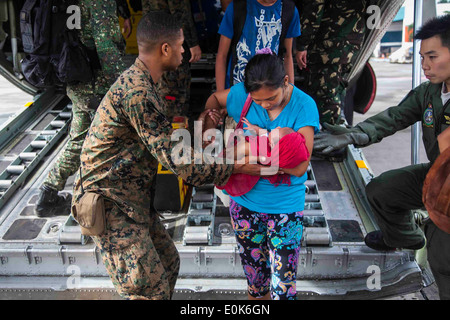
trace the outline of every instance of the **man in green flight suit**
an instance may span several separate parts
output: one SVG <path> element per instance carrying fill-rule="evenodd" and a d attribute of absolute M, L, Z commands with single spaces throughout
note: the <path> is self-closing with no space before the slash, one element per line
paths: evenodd
<path fill-rule="evenodd" d="M 352 144 L 363 147 L 380 141 L 384 138 L 417 122 L 422 122 L 423 140 L 429 163 L 412 165 L 399 169 L 388 171 L 373 179 L 366 187 L 367 196 L 380 230 L 368 233 L 365 239 L 366 245 L 376 250 L 393 250 L 403 248 L 417 250 L 425 245 L 424 234 L 415 222 L 411 210 L 423 207 L 422 194 L 424 180 L 432 164 L 440 154 L 438 137 L 450 124 L 450 14 L 427 21 L 416 35 L 416 39 L 422 40 L 420 52 L 424 74 L 429 80 L 410 91 L 400 104 L 369 118 L 350 129 L 335 125 L 323 124 L 327 131 L 315 137 L 314 151 L 326 154 Z M 436 227 L 431 219 L 425 224 L 425 235 L 427 239 L 428 260 L 439 289 L 440 299 L 450 299 L 450 235 Z"/>

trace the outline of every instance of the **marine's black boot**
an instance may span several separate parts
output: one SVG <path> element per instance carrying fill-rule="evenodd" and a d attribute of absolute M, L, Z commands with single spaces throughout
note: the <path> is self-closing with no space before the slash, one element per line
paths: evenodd
<path fill-rule="evenodd" d="M 57 190 L 53 189 L 48 186 L 44 185 L 40 188 L 41 190 L 38 200 L 34 209 L 35 214 L 39 217 L 49 217 L 57 215 L 69 215 L 70 211 L 72 196 L 68 193 L 63 193 L 59 195 Z"/>

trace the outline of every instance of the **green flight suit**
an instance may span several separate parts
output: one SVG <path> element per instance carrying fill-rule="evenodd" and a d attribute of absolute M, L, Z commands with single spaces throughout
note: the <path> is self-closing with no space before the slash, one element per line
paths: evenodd
<path fill-rule="evenodd" d="M 422 191 L 425 178 L 432 164 L 440 154 L 437 139 L 438 135 L 450 126 L 450 100 L 443 106 L 441 98 L 442 84 L 433 84 L 426 82 L 411 91 L 398 106 L 392 107 L 358 124 L 353 130 L 366 133 L 371 140 L 367 145 L 381 141 L 385 137 L 389 136 L 418 122 L 422 123 L 423 141 L 427 156 L 430 163 L 412 165 L 402 168 L 388 171 L 373 179 L 366 187 L 366 193 L 372 209 L 385 241 L 388 246 L 399 248 L 416 244 L 423 238 L 423 233 L 416 223 L 410 210 L 424 207 L 422 200 Z M 450 298 L 450 235 L 443 232 L 435 232 L 431 220 L 426 229 L 427 244 L 429 251 L 428 259 L 440 291 L 441 298 Z M 440 236 L 429 237 L 429 229 Z"/>

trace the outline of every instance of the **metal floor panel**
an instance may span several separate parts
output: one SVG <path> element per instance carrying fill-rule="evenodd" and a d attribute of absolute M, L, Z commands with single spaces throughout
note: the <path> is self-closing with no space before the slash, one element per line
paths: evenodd
<path fill-rule="evenodd" d="M 313 298 L 380 297 L 396 290 L 418 290 L 421 286 L 421 275 L 412 251 L 378 252 L 364 246 L 363 237 L 374 226 L 371 219 L 363 215 L 367 214 L 364 202 L 359 197 L 357 184 L 353 184 L 351 175 L 346 172 L 346 163 L 332 163 L 341 190 L 322 190 L 309 181 L 310 193 L 307 197 L 304 215 L 305 231 L 299 258 L 297 289 L 302 297 Z M 40 187 L 65 141 L 61 141 L 47 156 L 44 164 L 36 168 L 32 176 L 14 194 L 0 211 L 0 298 L 30 298 L 43 297 L 51 299 L 114 299 L 118 298 L 108 277 L 99 252 L 91 240 L 80 238 L 81 234 L 72 231 L 78 228 L 65 216 L 38 219 L 32 211 Z M 181 258 L 180 274 L 174 298 L 227 298 L 245 297 L 246 283 L 228 212 L 219 202 L 212 228 L 212 244 L 183 244 L 183 236 L 188 220 L 188 214 L 163 213 L 163 222 L 173 237 Z M 373 292 L 367 289 L 367 282 L 373 266 L 378 267 L 381 274 L 382 288 Z M 328 240 L 323 243 L 317 242 L 315 246 L 308 242 L 307 235 L 317 237 L 317 231 L 323 231 Z M 73 280 L 74 275 L 80 275 L 75 289 L 67 288 L 68 278 Z M 61 243 L 61 234 L 65 229 L 67 238 L 70 243 Z M 65 192 L 71 192 L 73 177 L 66 184 Z M 313 162 L 311 175 L 313 179 L 316 169 Z M 29 228 L 27 232 L 22 227 Z"/>
<path fill-rule="evenodd" d="M 77 278 L 75 272 L 67 277 L 4 277 L 0 283 L 0 299 L 5 300 L 21 299 L 76 300 L 120 299 L 108 277 L 91 277 Z M 323 299 L 377 299 L 410 292 L 415 292 L 421 289 L 419 285 L 421 276 L 411 261 L 400 274 L 392 270 L 386 273 L 379 289 L 367 290 L 366 278 L 349 278 L 340 282 L 333 280 L 296 280 L 297 286 L 298 298 L 302 300 Z M 244 278 L 187 278 L 179 277 L 176 284 L 173 299 L 192 300 L 196 299 L 209 300 L 239 300 L 247 298 L 247 284 Z"/>

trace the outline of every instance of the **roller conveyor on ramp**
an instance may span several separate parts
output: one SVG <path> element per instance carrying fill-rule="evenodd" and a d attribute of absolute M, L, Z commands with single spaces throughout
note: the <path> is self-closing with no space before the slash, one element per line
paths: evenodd
<path fill-rule="evenodd" d="M 373 177 L 360 150 L 349 146 L 344 162 L 335 162 L 314 158 L 308 170 L 307 190 L 304 214 L 304 228 L 297 275 L 297 288 L 300 298 L 360 299 L 375 298 L 417 291 L 432 280 L 427 273 L 423 274 L 415 258 L 415 252 L 407 250 L 391 252 L 378 252 L 366 247 L 363 241 L 365 234 L 377 228 L 365 198 L 364 185 Z M 83 299 L 118 298 L 104 268 L 100 253 L 90 238 L 82 236 L 78 224 L 69 216 L 58 216 L 46 218 L 38 218 L 33 211 L 40 187 L 66 141 L 63 133 L 55 135 L 51 147 L 39 149 L 46 151 L 22 181 L 16 183 L 20 170 L 12 179 L 15 190 L 8 195 L 0 209 L 0 298 Z M 162 212 L 163 222 L 174 240 L 181 258 L 181 265 L 174 298 L 240 299 L 246 297 L 246 283 L 227 208 L 215 194 L 211 184 L 193 189 L 186 211 L 177 212 Z M 41 142 L 42 133 L 52 129 L 47 126 L 55 121 L 69 121 L 67 114 L 71 107 L 64 98 L 54 96 L 44 104 L 48 107 L 38 112 L 9 139 L 3 143 L 0 152 L 1 173 L 12 170 L 6 170 L 36 139 Z M 72 177 L 66 185 L 65 192 L 72 192 Z M 66 132 L 66 128 L 63 124 L 55 131 Z M 41 101 L 49 96 L 40 98 L 34 103 L 43 105 Z"/>
<path fill-rule="evenodd" d="M 51 149 L 64 137 L 70 124 L 72 106 L 68 103 L 68 99 L 63 95 L 56 95 L 52 92 L 44 94 L 37 102 L 32 104 L 24 110 L 20 116 L 13 119 L 3 127 L 0 133 L 0 145 L 2 149 L 0 156 L 0 209 L 16 190 L 24 183 L 28 176 L 32 174 L 34 169 Z"/>

